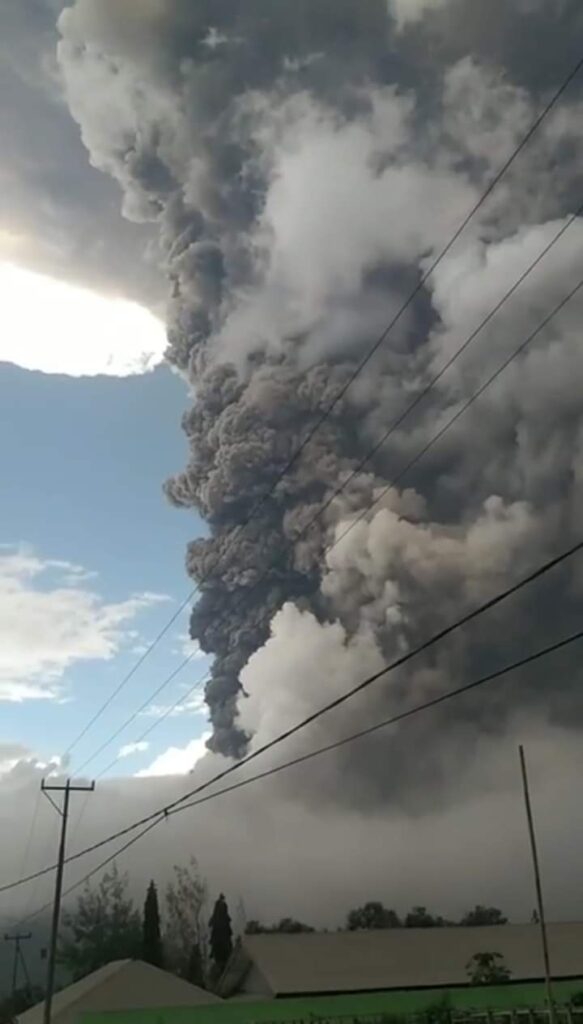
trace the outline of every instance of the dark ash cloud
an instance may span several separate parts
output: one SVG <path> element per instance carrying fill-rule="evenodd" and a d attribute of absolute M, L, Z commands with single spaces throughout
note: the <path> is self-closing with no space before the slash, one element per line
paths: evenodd
<path fill-rule="evenodd" d="M 581 86 L 572 89 L 383 346 L 248 528 L 235 534 L 399 304 L 535 117 L 540 101 L 564 74 L 580 13 L 575 5 L 521 4 L 506 19 L 509 38 L 480 32 L 489 4 L 478 2 L 449 36 L 444 31 L 460 4 L 419 4 L 420 20 L 398 27 L 385 2 L 302 2 L 265 14 L 265 3 L 121 2 L 78 0 L 60 16 L 59 63 L 68 102 L 94 164 L 120 183 L 126 217 L 156 226 L 170 284 L 168 357 L 190 381 L 195 404 L 182 423 L 190 445 L 189 466 L 165 488 L 173 503 L 202 512 L 211 534 L 189 546 L 186 569 L 201 588 L 190 632 L 215 659 L 207 694 L 215 752 L 236 756 L 349 684 L 518 575 L 575 536 L 581 505 L 580 301 L 572 303 L 414 474 L 331 551 L 330 545 L 411 456 L 582 273 L 580 221 L 468 355 L 326 513 L 304 541 L 297 533 L 383 431 L 579 204 Z M 336 798 L 419 802 L 429 783 L 446 792 L 452 775 L 473 760 L 476 738 L 501 729 L 521 704 L 561 722 L 580 722 L 579 664 L 572 658 L 559 694 L 534 673 L 491 706 L 466 705 L 394 737 L 388 756 L 382 741 L 341 757 L 327 789 Z M 530 643 L 543 623 L 551 636 L 580 612 L 576 568 L 401 676 L 344 719 L 365 718 L 451 684 Z M 523 38 L 547 23 L 553 32 L 555 58 L 540 75 L 524 67 Z M 336 735 L 341 715 L 324 727 Z M 429 62 L 427 38 L 437 40 Z"/>
<path fill-rule="evenodd" d="M 89 165 L 78 127 L 71 119 L 64 97 L 56 60 L 57 31 L 56 21 L 64 5 L 62 0 L 29 0 L 16 4 L 3 4 L 0 13 L 0 132 L 4 141 L 0 170 L 0 257 L 45 274 L 141 302 L 159 311 L 165 297 L 153 231 L 149 225 L 132 224 L 119 216 L 119 193 L 113 181 Z"/>

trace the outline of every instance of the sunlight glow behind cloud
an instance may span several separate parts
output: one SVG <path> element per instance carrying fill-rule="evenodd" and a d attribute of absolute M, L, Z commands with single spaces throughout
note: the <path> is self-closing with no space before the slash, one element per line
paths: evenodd
<path fill-rule="evenodd" d="M 136 303 L 118 298 L 111 298 L 22 268 L 12 263 L 2 262 L 0 266 L 0 361 L 13 363 L 25 369 L 74 376 L 92 376 L 100 374 L 120 377 L 147 372 L 161 362 L 166 346 L 165 326 L 150 312 Z"/>

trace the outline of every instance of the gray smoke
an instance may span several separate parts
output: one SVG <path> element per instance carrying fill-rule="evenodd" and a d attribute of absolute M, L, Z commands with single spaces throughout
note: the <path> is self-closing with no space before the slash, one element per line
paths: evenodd
<path fill-rule="evenodd" d="M 127 218 L 157 224 L 161 258 L 169 279 L 168 359 L 189 379 L 195 403 L 182 422 L 191 449 L 188 466 L 165 486 L 172 503 L 201 512 L 210 535 L 189 545 L 186 569 L 202 590 L 191 617 L 191 635 L 215 658 L 206 694 L 213 731 L 211 750 L 235 757 L 293 721 L 568 543 L 580 520 L 582 471 L 580 300 L 571 304 L 414 472 L 340 540 L 341 536 L 393 476 L 583 273 L 583 225 L 575 223 L 545 263 L 423 405 L 404 423 L 302 539 L 298 534 L 389 425 L 577 207 L 583 104 L 575 86 L 510 172 L 281 483 L 262 501 L 289 459 L 531 122 L 544 99 L 565 73 L 581 13 L 575 3 L 503 5 L 505 34 L 481 31 L 491 3 L 424 2 L 410 6 L 378 0 L 300 0 L 293 4 L 175 0 L 78 0 L 60 17 L 59 61 L 71 110 L 95 165 L 119 181 Z M 566 657 L 567 685 L 548 691 L 545 671 L 528 673 L 488 700 L 459 703 L 455 734 L 442 728 L 451 708 L 393 735 L 340 755 L 348 800 L 376 799 L 402 790 L 404 764 L 411 784 L 439 782 L 474 751 L 476 731 L 500 730 L 515 705 L 541 703 L 550 718 L 573 724 L 581 714 L 578 661 Z M 567 627 L 580 611 L 575 567 L 380 687 L 343 717 L 356 724 L 452 685 Z M 547 25 L 555 46 L 539 77 L 520 46 Z M 311 739 L 341 732 L 342 715 L 312 731 Z M 338 788 L 334 763 L 322 785 Z M 261 501 L 248 528 L 239 528 Z"/>

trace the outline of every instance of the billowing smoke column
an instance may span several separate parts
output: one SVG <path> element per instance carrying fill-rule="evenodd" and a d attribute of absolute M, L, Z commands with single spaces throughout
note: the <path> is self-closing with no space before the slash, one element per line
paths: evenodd
<path fill-rule="evenodd" d="M 202 589 L 191 618 L 191 633 L 215 659 L 206 695 L 213 728 L 212 749 L 232 756 L 286 724 L 543 558 L 575 530 L 583 469 L 581 303 L 573 302 L 401 486 L 392 490 L 335 547 L 330 547 L 403 465 L 583 273 L 583 226 L 574 223 L 548 259 L 411 418 L 404 423 L 302 538 L 298 534 L 383 432 L 572 213 L 582 152 L 580 92 L 574 87 L 438 269 L 286 476 L 240 530 L 291 456 L 531 122 L 543 97 L 532 67 L 500 68 L 496 38 L 487 53 L 466 54 L 480 43 L 487 2 L 471 5 L 477 30 L 458 3 L 392 4 L 375 0 L 296 0 L 292 3 L 167 0 L 78 0 L 61 15 L 59 59 L 70 105 L 94 164 L 118 178 L 126 217 L 156 222 L 171 293 L 168 308 L 168 359 L 190 380 L 194 404 L 182 423 L 191 448 L 188 467 L 165 486 L 172 503 L 200 511 L 210 535 L 189 545 L 186 568 Z M 560 591 L 565 624 L 575 608 L 570 574 L 550 597 L 528 599 L 439 652 L 350 712 L 351 721 L 437 691 L 497 654 L 528 643 L 533 617 L 552 627 Z M 346 756 L 386 793 L 400 760 L 435 727 L 435 718 L 386 746 L 380 740 Z M 577 16 L 576 6 L 563 6 L 561 32 L 543 0 L 503 16 L 516 41 L 549 18 L 565 49 L 555 68 L 545 65 L 545 90 L 558 83 Z M 475 722 L 497 728 L 533 688 L 531 679 L 485 711 L 464 705 L 458 714 L 460 745 L 471 747 Z M 551 700 L 557 715 L 573 716 L 575 687 Z"/>

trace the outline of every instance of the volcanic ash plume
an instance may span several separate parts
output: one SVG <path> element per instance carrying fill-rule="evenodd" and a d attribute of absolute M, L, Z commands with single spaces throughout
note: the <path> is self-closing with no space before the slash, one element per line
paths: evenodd
<path fill-rule="evenodd" d="M 448 3 L 419 5 L 419 21 L 409 25 L 381 0 L 299 0 L 289 3 L 153 0 L 139 5 L 112 0 L 78 0 L 61 15 L 59 58 L 69 104 L 94 164 L 120 181 L 125 216 L 158 224 L 162 261 L 169 279 L 168 358 L 189 380 L 194 403 L 182 422 L 191 449 L 187 468 L 165 486 L 172 503 L 201 512 L 210 535 L 189 545 L 186 569 L 202 589 L 191 618 L 191 634 L 215 660 L 206 693 L 216 751 L 235 756 L 355 681 L 566 543 L 576 524 L 582 474 L 580 302 L 573 302 L 402 483 L 385 490 L 395 475 L 581 275 L 583 228 L 578 221 L 474 345 L 309 528 L 310 521 L 384 432 L 575 209 L 582 108 L 574 88 L 435 272 L 275 489 L 274 482 L 526 129 L 539 109 L 540 97 L 527 76 L 499 66 L 497 52 L 474 58 L 440 45 L 439 28 L 449 17 Z M 546 592 L 493 617 L 344 713 L 352 723 L 435 692 L 528 639 L 533 616 L 552 627 L 558 602 Z M 379 740 L 347 756 L 370 797 L 393 790 L 405 760 L 414 776 L 437 779 L 426 736 L 440 736 L 440 718 L 395 735 L 390 750 Z M 470 753 L 475 728 L 501 727 L 514 707 L 539 700 L 531 678 L 489 709 L 465 703 L 458 713 L 457 748 Z M 571 718 L 580 709 L 572 672 L 567 693 L 551 695 L 552 714 Z M 576 606 L 571 582 L 561 579 L 565 623 Z M 541 10 L 515 14 L 517 46 L 523 19 L 544 17 Z M 434 62 L 428 65 L 425 15 L 434 37 Z M 419 741 L 429 751 L 422 767 L 411 752 Z M 319 728 L 338 735 L 340 716 Z"/>

